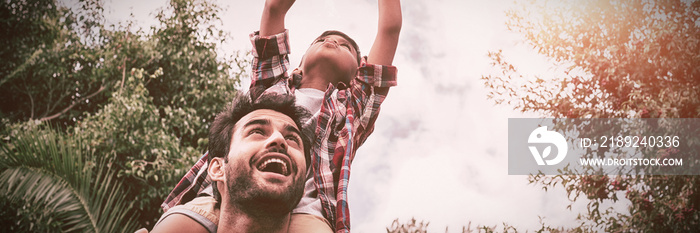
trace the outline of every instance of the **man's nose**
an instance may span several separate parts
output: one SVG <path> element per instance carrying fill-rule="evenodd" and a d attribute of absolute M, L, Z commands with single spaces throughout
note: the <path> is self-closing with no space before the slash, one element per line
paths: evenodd
<path fill-rule="evenodd" d="M 281 132 L 277 131 L 274 131 L 270 136 L 268 139 L 268 142 L 266 146 L 267 149 L 273 149 L 271 148 L 281 149 L 282 151 L 286 151 L 288 146 L 286 141 L 284 137 Z"/>

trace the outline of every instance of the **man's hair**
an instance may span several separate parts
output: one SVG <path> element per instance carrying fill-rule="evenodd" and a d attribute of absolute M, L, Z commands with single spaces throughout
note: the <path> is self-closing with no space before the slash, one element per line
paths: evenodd
<path fill-rule="evenodd" d="M 228 162 L 228 154 L 232 145 L 231 143 L 234 127 L 237 122 L 246 115 L 254 111 L 262 109 L 267 109 L 276 111 L 286 115 L 292 119 L 297 127 L 300 131 L 307 168 L 308 170 L 310 164 L 311 143 L 313 132 L 302 127 L 302 123 L 311 116 L 304 108 L 295 105 L 295 96 L 289 95 L 265 94 L 252 101 L 249 94 L 243 94 L 239 92 L 234 98 L 231 104 L 218 114 L 211 126 L 209 133 L 209 145 L 208 143 L 209 156 L 208 161 L 210 165 L 213 157 L 223 157 L 225 162 Z M 214 197 L 219 205 L 221 198 L 214 181 L 212 185 Z"/>
<path fill-rule="evenodd" d="M 328 36 L 332 35 L 336 35 L 341 37 L 348 41 L 351 45 L 356 51 L 356 55 L 358 66 L 360 65 L 361 59 L 361 55 L 359 47 L 355 41 L 350 37 L 346 34 L 342 32 L 334 30 L 329 30 L 324 32 L 314 40 L 314 44 L 319 39 Z"/>

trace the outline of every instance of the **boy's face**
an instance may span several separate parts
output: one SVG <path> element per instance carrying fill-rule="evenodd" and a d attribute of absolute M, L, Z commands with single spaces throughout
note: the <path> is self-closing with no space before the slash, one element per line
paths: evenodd
<path fill-rule="evenodd" d="M 350 42 L 341 36 L 337 35 L 329 35 L 319 38 L 311 44 L 304 56 L 301 67 L 303 71 L 307 71 L 311 69 L 320 68 L 333 73 L 337 76 L 344 77 L 348 79 L 352 77 L 356 74 L 358 66 L 357 59 L 357 52 Z M 328 80 L 332 82 L 345 81 L 346 80 Z"/>

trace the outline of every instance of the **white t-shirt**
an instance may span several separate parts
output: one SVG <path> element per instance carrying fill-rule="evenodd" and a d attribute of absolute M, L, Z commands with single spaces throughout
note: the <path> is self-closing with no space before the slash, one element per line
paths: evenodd
<path fill-rule="evenodd" d="M 311 88 L 301 88 L 295 90 L 296 104 L 303 107 L 313 114 L 313 118 L 309 121 L 304 123 L 305 127 L 310 121 L 314 119 L 320 114 L 320 110 L 325 92 L 317 89 Z"/>

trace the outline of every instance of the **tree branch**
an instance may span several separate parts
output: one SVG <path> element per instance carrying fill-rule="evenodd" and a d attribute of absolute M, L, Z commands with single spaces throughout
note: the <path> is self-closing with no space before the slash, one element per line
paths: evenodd
<path fill-rule="evenodd" d="M 67 93 L 58 97 L 58 98 L 53 105 L 48 104 L 46 105 L 46 109 L 42 116 L 46 116 L 47 115 L 51 112 L 55 110 L 60 104 L 63 99 L 70 96 L 72 94 L 69 92 L 65 92 Z M 52 91 L 48 91 L 49 95 L 48 101 L 52 100 L 53 93 Z"/>
<path fill-rule="evenodd" d="M 100 86 L 100 88 L 95 92 L 89 95 L 79 99 L 75 101 L 70 105 L 59 112 L 50 116 L 39 119 L 41 121 L 46 121 L 54 119 L 64 114 L 84 100 L 91 98 L 100 93 L 106 89 L 104 86 Z"/>
<path fill-rule="evenodd" d="M 121 92 L 123 88 L 125 80 L 126 72 L 126 56 L 123 60 L 122 69 L 122 78 L 120 86 L 119 92 L 121 95 Z"/>
<path fill-rule="evenodd" d="M 30 119 L 34 118 L 34 102 L 33 98 L 31 94 L 27 93 L 28 97 L 29 95 L 31 107 L 31 112 Z"/>
<path fill-rule="evenodd" d="M 7 82 L 19 76 L 19 74 L 28 69 L 30 66 L 35 64 L 38 59 L 38 58 L 43 52 L 44 51 L 40 49 L 36 49 L 32 54 L 29 58 L 28 58 L 11 73 L 0 80 L 0 86 L 1 86 Z"/>
<path fill-rule="evenodd" d="M 125 80 L 126 72 L 126 62 L 128 55 L 123 58 L 122 69 L 122 80 L 120 85 L 119 94 L 121 95 Z M 127 32 L 124 36 L 125 45 L 128 41 L 128 35 L 130 34 L 128 29 L 131 27 L 127 27 Z"/>
<path fill-rule="evenodd" d="M 30 90 L 28 85 L 26 83 L 26 79 L 23 80 L 23 81 L 26 93 L 29 97 L 30 99 L 31 109 L 30 119 L 33 119 L 34 117 L 35 107 L 33 97 Z"/>

